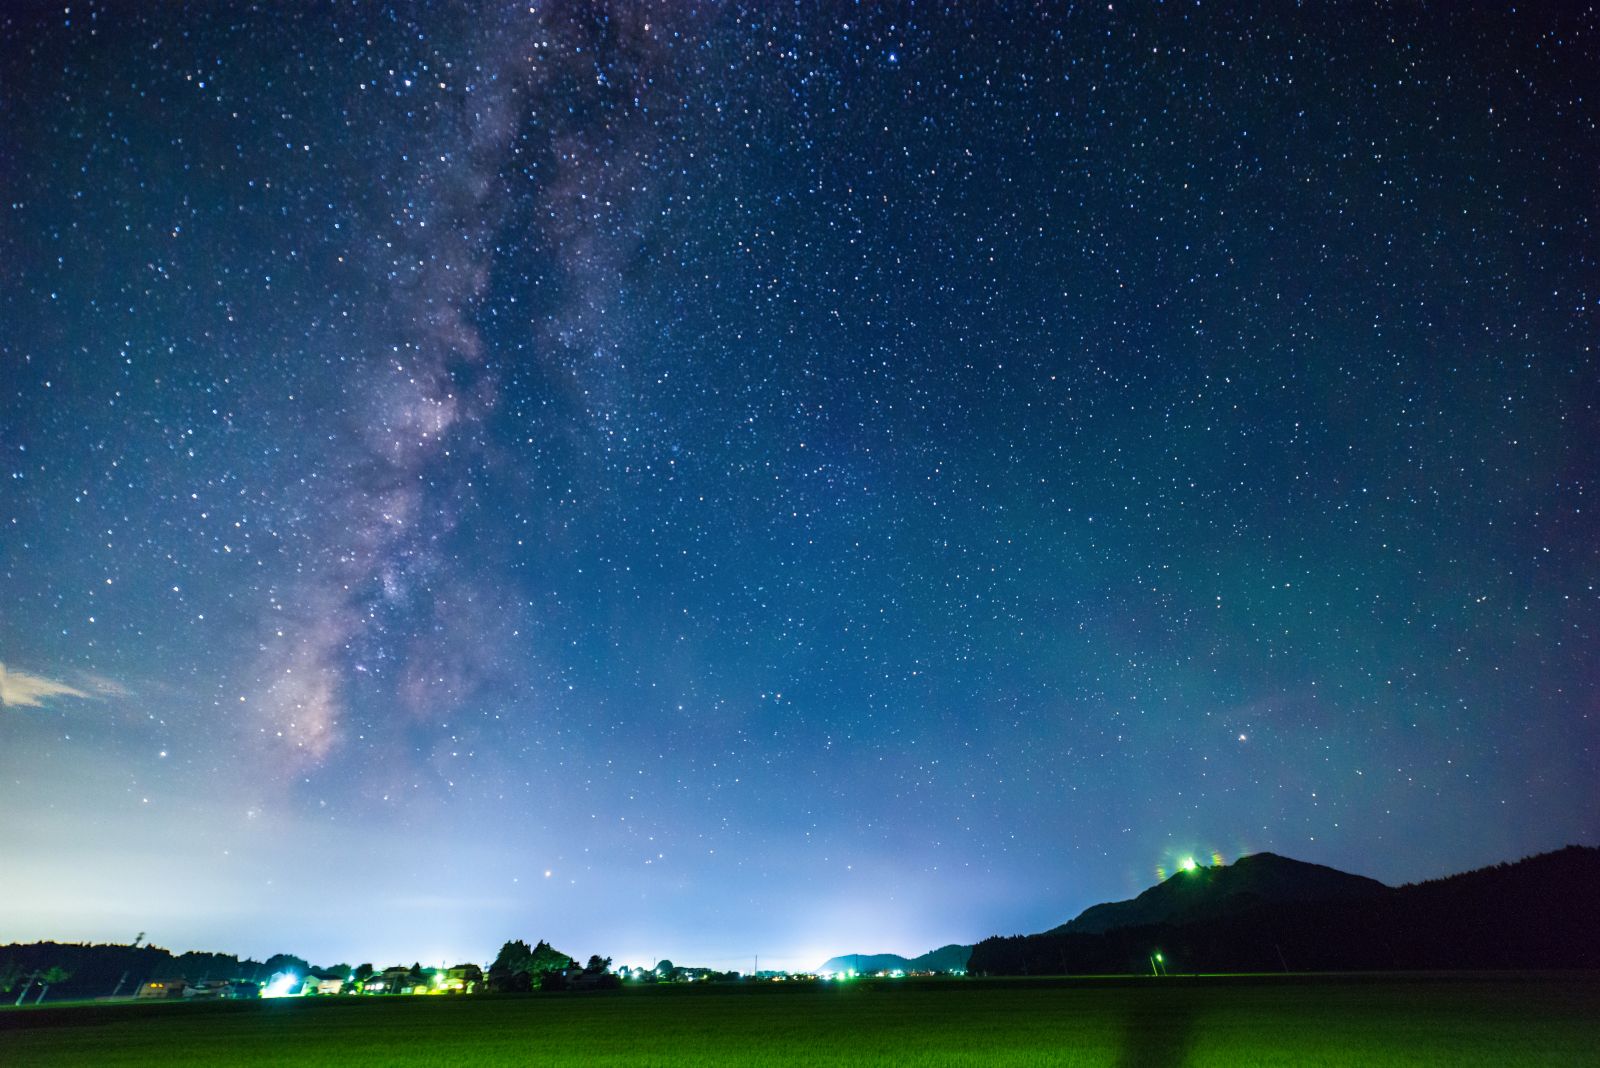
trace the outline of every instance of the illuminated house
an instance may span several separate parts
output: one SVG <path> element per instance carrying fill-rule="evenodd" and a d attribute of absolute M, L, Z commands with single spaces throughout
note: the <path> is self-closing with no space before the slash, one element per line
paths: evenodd
<path fill-rule="evenodd" d="M 323 995 L 336 995 L 341 993 L 346 981 L 340 978 L 322 978 L 307 981 L 307 993 Z"/>
<path fill-rule="evenodd" d="M 170 979 L 152 980 L 142 983 L 138 989 L 136 997 L 141 998 L 177 998 L 183 996 L 188 985 L 186 980 L 182 978 Z"/>
<path fill-rule="evenodd" d="M 472 993 L 482 985 L 483 975 L 482 969 L 472 963 L 451 968 L 436 977 L 435 982 L 438 989 L 447 993 Z"/>
<path fill-rule="evenodd" d="M 392 967 L 372 977 L 363 984 L 363 992 L 370 994 L 397 994 L 409 991 L 416 981 L 411 976 L 410 969 L 405 967 Z"/>

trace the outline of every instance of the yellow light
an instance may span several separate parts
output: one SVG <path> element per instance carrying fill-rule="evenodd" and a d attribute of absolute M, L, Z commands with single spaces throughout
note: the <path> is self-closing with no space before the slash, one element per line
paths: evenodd
<path fill-rule="evenodd" d="M 1194 871 L 1197 867 L 1197 862 L 1191 857 L 1187 857 L 1182 860 L 1181 865 L 1182 870 L 1187 871 Z"/>

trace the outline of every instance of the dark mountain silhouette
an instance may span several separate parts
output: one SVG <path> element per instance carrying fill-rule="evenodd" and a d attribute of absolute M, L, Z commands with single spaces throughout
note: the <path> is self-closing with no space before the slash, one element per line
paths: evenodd
<path fill-rule="evenodd" d="M 1593 907 L 1600 881 L 1600 848 L 1571 846 L 1554 852 L 1423 883 L 1372 891 L 1342 873 L 1275 857 L 1263 882 L 1276 897 L 1254 888 L 1244 897 L 1232 892 L 1241 877 L 1232 875 L 1168 893 L 1185 904 L 1155 922 L 1142 922 L 1146 907 L 1095 915 L 1134 917 L 1134 923 L 1097 930 L 1074 929 L 1072 923 L 1043 934 L 987 939 L 974 947 L 968 970 L 995 975 L 1148 973 L 1158 951 L 1168 972 L 1547 969 L 1593 968 L 1600 957 L 1600 915 Z M 1276 881 L 1305 869 L 1317 870 L 1301 893 Z M 1193 872 L 1185 872 L 1122 906 L 1133 905 Z"/>
<path fill-rule="evenodd" d="M 1386 893 L 1390 888 L 1375 880 L 1266 852 L 1243 857 L 1231 865 L 1200 866 L 1180 871 L 1132 899 L 1092 906 L 1074 919 L 1046 933 L 1099 933 L 1124 927 L 1154 924 L 1191 922 L 1274 903 L 1369 899 Z"/>
<path fill-rule="evenodd" d="M 833 957 L 816 969 L 817 973 L 834 973 L 854 970 L 860 974 L 872 974 L 882 971 L 924 971 L 945 972 L 965 970 L 973 947 L 969 945 L 950 944 L 912 958 L 907 958 L 897 954 L 847 954 Z"/>

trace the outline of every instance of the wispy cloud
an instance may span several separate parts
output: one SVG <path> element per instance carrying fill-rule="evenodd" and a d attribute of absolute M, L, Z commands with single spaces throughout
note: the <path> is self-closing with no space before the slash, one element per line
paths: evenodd
<path fill-rule="evenodd" d="M 25 672 L 9 670 L 0 662 L 0 707 L 42 707 L 48 698 L 63 697 L 93 699 L 100 695 L 114 695 L 116 691 L 104 685 L 97 685 L 98 694 L 90 693 L 65 683 Z M 102 684 L 110 680 L 99 680 Z"/>
<path fill-rule="evenodd" d="M 133 695 L 124 684 L 102 676 L 89 674 L 84 676 L 83 682 L 87 689 L 92 691 L 91 696 L 107 698 L 125 698 Z"/>

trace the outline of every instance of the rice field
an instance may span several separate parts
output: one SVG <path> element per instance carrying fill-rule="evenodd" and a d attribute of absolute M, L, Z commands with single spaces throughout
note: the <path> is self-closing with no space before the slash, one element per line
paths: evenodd
<path fill-rule="evenodd" d="M 202 1065 L 230 1068 L 265 1066 L 551 1066 L 850 1065 L 929 1066 L 1144 1066 L 1387 1065 L 1428 1066 L 1576 1065 L 1600 1063 L 1600 975 L 1555 976 L 1179 977 L 1164 979 L 1085 979 L 884 981 L 643 987 L 613 992 L 511 996 L 298 999 L 260 1002 L 79 1004 L 0 1011 L 0 1064 L 34 1068 Z"/>

